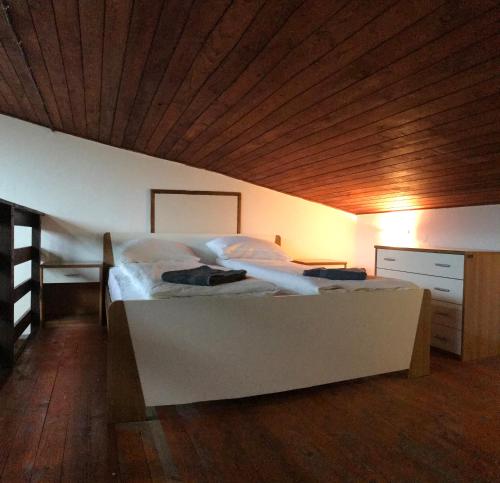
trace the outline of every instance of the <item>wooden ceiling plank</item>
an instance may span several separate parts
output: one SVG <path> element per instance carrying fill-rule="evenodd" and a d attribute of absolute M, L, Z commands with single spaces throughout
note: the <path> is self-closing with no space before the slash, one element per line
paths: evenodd
<path fill-rule="evenodd" d="M 498 196 L 500 192 L 497 188 L 488 190 L 470 191 L 449 195 L 437 195 L 433 194 L 410 197 L 395 197 L 386 201 L 382 201 L 378 203 L 372 203 L 368 201 L 354 204 L 337 200 L 333 202 L 341 209 L 358 214 L 363 213 L 376 212 L 397 211 L 413 209 L 421 209 L 471 205 L 488 204 L 498 204 Z M 310 199 L 310 201 L 319 202 L 316 200 Z M 333 206 L 329 204 L 326 206 Z"/>
<path fill-rule="evenodd" d="M 441 206 L 431 205 L 426 207 L 405 209 L 406 208 L 399 208 L 394 210 L 390 210 L 381 211 L 383 210 L 373 212 L 371 211 L 367 212 L 363 212 L 353 213 L 358 215 L 371 214 L 379 214 L 396 211 L 410 211 L 430 209 L 436 209 L 457 208 L 469 206 L 481 206 L 495 204 L 499 204 L 493 200 L 495 198 L 491 198 L 488 200 L 473 202 L 468 204 L 463 201 L 452 204 L 446 204 Z"/>
<path fill-rule="evenodd" d="M 326 23 L 292 51 L 283 59 L 255 86 L 248 92 L 202 135 L 204 142 L 196 152 L 183 153 L 182 160 L 188 155 L 191 164 L 198 166 L 203 166 L 202 160 L 208 162 L 217 158 L 228 143 L 255 123 L 253 121 L 258 113 L 275 102 L 282 103 L 296 90 L 310 87 L 337 68 L 337 61 L 347 62 L 351 55 L 355 55 L 355 48 L 351 45 L 356 33 L 365 29 L 368 24 L 374 27 L 376 20 L 382 18 L 382 14 L 395 4 L 394 0 L 384 0 L 366 3 L 360 0 L 350 1 Z M 347 50 L 350 45 L 354 49 L 352 53 Z"/>
<path fill-rule="evenodd" d="M 346 4 L 348 0 L 306 0 L 291 16 L 276 35 L 230 87 L 226 90 L 194 121 L 185 134 L 178 142 L 172 151 L 171 155 L 174 159 L 178 159 L 179 155 L 187 150 L 186 155 L 188 159 L 192 152 L 205 143 L 208 139 L 203 137 L 202 133 L 234 106 L 280 62 L 284 58 L 325 24 Z"/>
<path fill-rule="evenodd" d="M 183 33 L 178 42 L 171 60 L 162 78 L 149 109 L 143 122 L 137 138 L 134 144 L 134 149 L 143 152 L 147 152 L 146 147 L 151 134 L 182 84 L 198 53 L 202 48 L 207 38 L 215 27 L 230 5 L 230 0 L 214 0 L 210 2 L 195 0 L 195 6 L 192 8 Z"/>
<path fill-rule="evenodd" d="M 36 122 L 38 119 L 37 114 L 32 105 L 25 91 L 24 84 L 20 79 L 14 67 L 11 62 L 3 43 L 0 43 L 0 62 L 2 75 L 8 89 L 5 91 L 7 96 L 9 91 L 14 95 L 21 110 L 21 117 L 24 119 Z"/>
<path fill-rule="evenodd" d="M 275 111 L 249 130 L 245 138 L 240 137 L 241 147 L 235 149 L 230 155 L 223 158 L 224 162 L 235 160 L 241 163 L 249 159 L 260 158 L 268 152 L 287 145 L 292 144 L 299 138 L 330 126 L 331 122 L 325 114 L 334 111 L 347 104 L 368 94 L 372 94 L 377 91 L 399 93 L 398 85 L 390 86 L 401 79 L 420 72 L 451 54 L 459 52 L 466 45 L 498 33 L 497 21 L 500 16 L 499 7 L 496 24 L 489 15 L 468 23 L 472 11 L 452 8 L 447 4 L 411 25 L 371 51 L 366 53 L 314 88 L 310 89 Z M 407 83 L 407 89 L 414 90 L 418 82 L 416 78 L 414 83 Z M 442 16 L 448 14 L 447 22 L 443 26 Z M 386 93 L 379 102 L 388 101 Z M 272 146 L 258 149 L 271 141 Z M 296 129 L 282 139 L 284 133 Z M 447 35 L 442 34 L 447 30 L 453 31 Z"/>
<path fill-rule="evenodd" d="M 190 105 L 193 99 L 207 83 L 214 72 L 227 61 L 231 54 L 237 52 L 237 47 L 264 6 L 264 0 L 256 0 L 252 2 L 236 1 L 228 8 L 206 40 L 204 45 L 197 55 L 186 75 L 185 81 L 181 84 L 175 95 L 156 126 L 148 142 L 146 149 L 150 152 L 158 153 L 164 139 L 168 139 L 171 129 Z M 239 58 L 235 68 L 245 68 L 245 58 Z M 258 39 L 254 38 L 253 43 Z"/>
<path fill-rule="evenodd" d="M 461 192 L 454 194 L 443 195 L 437 194 L 421 196 L 407 197 L 402 196 L 378 203 L 362 202 L 354 204 L 352 203 L 336 201 L 334 202 L 339 208 L 353 213 L 360 214 L 417 209 L 423 209 L 438 208 L 458 206 L 469 206 L 491 204 L 498 204 L 500 190 L 496 189 L 482 190 Z M 311 199 L 310 201 L 318 202 L 317 200 Z"/>
<path fill-rule="evenodd" d="M 133 0 L 107 0 L 105 9 L 104 24 L 103 57 L 101 94 L 101 105 L 99 139 L 102 142 L 110 144 L 117 99 L 123 72 L 124 57 L 128 41 L 130 22 L 132 15 Z"/>
<path fill-rule="evenodd" d="M 454 165 L 459 166 L 470 166 L 488 162 L 493 162 L 497 159 L 500 152 L 498 141 L 496 144 L 481 146 L 479 149 L 479 154 L 471 154 L 472 150 L 461 151 L 426 157 L 398 165 L 389 166 L 371 171 L 360 172 L 356 175 L 334 177 L 319 179 L 317 183 L 304 186 L 300 183 L 292 184 L 281 189 L 297 189 L 320 192 L 325 187 L 329 187 L 341 190 L 361 188 L 380 183 L 384 180 L 387 184 L 400 177 L 404 176 L 425 177 L 437 171 L 438 173 L 443 167 L 452 168 Z"/>
<path fill-rule="evenodd" d="M 380 162 L 378 167 L 355 174 L 342 175 L 328 179 L 319 178 L 316 185 L 311 185 L 311 189 L 341 182 L 341 186 L 360 186 L 364 185 L 366 181 L 379 177 L 394 178 L 398 177 L 400 173 L 414 173 L 418 172 L 423 173 L 437 169 L 441 166 L 448 166 L 453 167 L 454 163 L 458 165 L 464 165 L 496 160 L 500 151 L 500 143 L 488 145 L 473 148 L 457 153 L 450 153 L 443 155 L 431 155 L 418 159 L 398 164 L 388 164 L 384 166 Z M 297 183 L 295 189 L 302 187 L 301 183 Z M 264 182 L 262 185 L 273 186 Z M 295 188 L 291 187 L 290 190 Z"/>
<path fill-rule="evenodd" d="M 28 98 L 41 123 L 62 131 L 63 126 L 59 110 L 42 54 L 29 9 L 25 0 L 21 0 L 8 6 L 13 36 L 22 43 L 22 51 L 17 45 L 13 45 L 14 41 L 12 38 L 9 55 L 21 80 Z"/>
<path fill-rule="evenodd" d="M 303 4 L 303 0 L 290 0 L 286 2 L 264 2 L 263 6 L 255 15 L 248 27 L 232 50 L 213 72 L 182 113 L 166 136 L 164 134 L 166 130 L 162 131 L 163 139 L 158 152 L 167 157 L 174 157 L 172 150 L 177 142 L 206 109 L 218 98 L 231 87 L 246 69 L 251 62 L 255 60 L 271 41 L 294 12 Z"/>
<path fill-rule="evenodd" d="M 358 215 L 375 214 L 379 214 L 391 212 L 408 211 L 463 207 L 468 206 L 481 206 L 498 204 L 497 200 L 500 193 L 498 191 L 492 193 L 487 197 L 483 197 L 479 200 L 474 198 L 468 201 L 460 198 L 456 198 L 452 201 L 444 200 L 437 200 L 433 202 L 421 203 L 413 202 L 411 206 L 400 205 L 391 208 L 391 205 L 386 205 L 376 208 L 371 208 L 367 205 L 363 205 L 353 208 L 349 207 L 339 208 L 354 214 Z"/>
<path fill-rule="evenodd" d="M 74 126 L 75 134 L 83 137 L 87 137 L 87 127 L 85 105 L 86 105 L 85 98 L 83 69 L 79 19 L 78 0 L 71 0 L 59 1 L 55 0 L 53 4 L 54 13 L 62 57 L 65 69 L 66 79 Z"/>
<path fill-rule="evenodd" d="M 144 69 L 142 77 L 134 103 L 131 109 L 123 141 L 123 146 L 129 149 L 133 148 L 143 122 L 167 68 L 181 36 L 184 31 L 193 4 L 193 0 L 169 0 L 164 4 Z"/>
<path fill-rule="evenodd" d="M 52 1 L 41 4 L 36 2 L 31 2 L 28 7 L 30 12 L 35 32 L 49 77 L 52 88 L 58 107 L 62 122 L 63 130 L 68 133 L 77 134 L 74 124 L 71 100 L 69 94 L 64 62 L 63 61 L 59 37 L 52 5 Z"/>
<path fill-rule="evenodd" d="M 471 146 L 475 146 L 493 143 L 498 143 L 500 133 L 498 123 L 491 123 L 487 125 L 472 128 L 464 134 L 457 139 L 449 141 L 437 141 L 438 144 L 434 145 L 430 144 L 426 147 L 418 144 L 414 146 L 391 151 L 390 153 L 383 153 L 376 155 L 369 156 L 367 160 L 374 161 L 397 158 L 401 159 L 402 156 L 407 156 L 414 159 L 417 157 L 426 156 L 429 151 L 436 154 L 439 147 L 439 153 L 459 152 L 463 149 Z M 304 174 L 298 175 L 292 179 L 288 176 L 286 181 L 282 183 L 273 183 L 276 187 L 280 189 L 287 186 L 293 185 L 299 182 L 303 188 L 316 184 L 319 179 L 325 180 L 336 177 L 335 170 L 319 176 L 317 174 L 304 176 Z M 335 168 L 358 165 L 360 160 L 356 160 L 356 162 L 338 163 Z"/>
<path fill-rule="evenodd" d="M 391 142 L 386 142 L 384 146 L 377 145 L 377 149 L 354 151 L 335 157 L 327 174 L 331 175 L 344 168 L 363 164 L 367 161 L 374 162 L 401 156 L 406 154 L 411 155 L 445 146 L 445 153 L 454 150 L 457 142 L 464 141 L 466 147 L 469 139 L 474 139 L 480 136 L 492 134 L 492 139 L 486 138 L 487 143 L 498 140 L 498 109 L 489 116 L 485 115 L 484 119 L 477 115 L 476 122 L 471 122 L 471 126 L 456 130 L 445 132 L 441 135 L 433 136 L 416 141 L 410 138 L 396 139 Z M 303 169 L 295 170 L 296 176 L 293 175 L 293 170 L 288 170 L 289 178 L 288 182 L 297 181 L 303 182 L 307 179 L 316 176 L 316 168 L 312 164 L 310 169 Z M 318 163 L 318 170 L 323 168 L 323 163 Z"/>
<path fill-rule="evenodd" d="M 327 135 L 332 136 L 323 140 L 313 139 L 298 141 L 306 146 L 300 148 L 292 154 L 284 156 L 288 165 L 302 164 L 303 162 L 320 161 L 330 157 L 329 152 L 340 144 L 344 144 L 346 139 L 356 140 L 368 132 L 375 134 L 383 129 L 395 127 L 410 120 L 420 119 L 433 114 L 439 109 L 446 110 L 449 99 L 453 99 L 455 93 L 454 89 L 471 84 L 484 78 L 489 82 L 493 77 L 489 77 L 497 71 L 499 63 L 497 57 L 490 61 L 474 66 L 466 72 L 461 73 L 455 76 L 446 78 L 443 82 L 435 84 L 400 98 L 392 103 L 385 104 L 374 111 L 369 111 L 359 116 L 354 116 L 348 119 L 343 123 L 337 124 L 326 132 L 318 134 L 323 138 Z M 494 90 L 497 84 L 493 82 Z M 354 129 L 347 129 L 352 125 Z M 260 161 L 267 161 L 267 157 Z"/>
<path fill-rule="evenodd" d="M 354 125 L 358 127 L 368 124 L 364 120 L 366 116 L 380 120 L 386 119 L 394 125 L 398 125 L 397 115 L 413 107 L 417 108 L 433 99 L 447 94 L 454 89 L 452 76 L 457 75 L 459 79 L 464 77 L 463 71 L 468 68 L 472 70 L 483 69 L 482 65 L 491 59 L 496 57 L 500 43 L 500 34 L 492 38 L 489 38 L 461 52 L 457 56 L 453 56 L 397 83 L 381 90 L 367 98 L 362 98 L 335 111 L 326 117 L 323 122 L 328 122 L 330 126 L 322 128 L 308 135 L 300 137 L 299 131 L 295 132 L 295 141 L 287 146 L 260 158 L 260 160 L 274 160 L 286 157 L 287 162 L 303 159 L 322 151 L 327 151 L 331 146 L 331 140 L 337 138 L 338 126 Z M 343 129 L 342 134 L 346 135 L 350 132 Z M 305 148 L 299 145 L 304 144 Z"/>
<path fill-rule="evenodd" d="M 341 180 L 337 178 L 327 180 L 309 188 L 308 193 L 315 193 L 320 194 L 327 189 L 334 189 L 340 191 L 350 191 L 359 188 L 364 188 L 372 186 L 387 187 L 389 183 L 394 183 L 404 178 L 413 179 L 422 179 L 432 177 L 436 177 L 442 174 L 446 174 L 445 170 L 466 168 L 469 169 L 481 169 L 487 166 L 493 167 L 498 161 L 500 150 L 497 145 L 494 152 L 473 157 L 464 157 L 462 153 L 457 157 L 454 152 L 448 161 L 443 161 L 440 156 L 439 163 L 434 160 L 426 160 L 426 163 L 419 163 L 418 167 L 404 169 L 390 170 L 390 167 L 383 172 L 381 168 L 373 175 Z"/>
<path fill-rule="evenodd" d="M 353 138 L 347 135 L 342 140 L 343 142 L 330 150 L 331 158 L 340 155 L 358 150 L 392 139 L 402 138 L 419 132 L 427 130 L 434 126 L 442 126 L 447 123 L 458 122 L 471 116 L 486 111 L 492 106 L 500 105 L 500 93 L 499 93 L 453 107 L 444 110 L 416 120 L 401 123 L 394 127 L 385 128 L 383 121 L 377 124 L 377 129 L 374 133 L 358 137 L 359 131 Z M 281 165 L 270 164 L 272 165 L 263 173 L 261 163 L 256 163 L 254 168 L 249 167 L 245 170 L 246 176 L 254 176 L 254 179 L 266 178 L 269 179 L 274 175 L 281 176 L 285 166 L 290 166 L 290 169 L 299 168 L 304 168 L 313 164 L 308 158 L 306 162 L 298 164 L 290 163 L 290 165 L 286 162 Z"/>
<path fill-rule="evenodd" d="M 104 22 L 104 2 L 101 0 L 79 0 L 80 35 L 85 96 L 85 106 L 87 130 L 87 137 L 95 141 L 99 139 L 102 71 L 103 42 Z"/>
<path fill-rule="evenodd" d="M 435 96 L 424 104 L 416 105 L 416 101 L 403 99 L 398 107 L 389 106 L 392 111 L 401 108 L 410 107 L 395 114 L 384 116 L 384 111 L 379 115 L 380 111 L 374 112 L 368 120 L 361 120 L 354 118 L 343 123 L 344 130 L 335 136 L 337 145 L 343 144 L 343 134 L 347 134 L 358 126 L 363 130 L 363 134 L 367 133 L 365 127 L 370 126 L 372 132 L 377 133 L 380 121 L 386 119 L 395 124 L 406 122 L 438 112 L 488 94 L 495 94 L 500 92 L 500 76 L 488 77 L 499 68 L 495 65 L 488 64 L 487 68 L 482 71 L 472 73 L 468 71 L 458 76 L 446 80 L 445 84 L 441 83 L 440 90 L 435 84 L 433 89 L 428 90 L 427 96 Z M 301 160 L 303 164 L 315 164 L 321 167 L 318 172 L 331 171 L 331 166 L 326 165 L 330 159 L 334 164 L 336 157 L 331 158 L 328 153 L 329 149 L 324 149 L 317 154 L 308 156 Z M 294 162 L 285 161 L 283 169 L 290 169 L 298 164 Z M 329 147 L 334 148 L 333 141 Z M 441 89 L 449 90 L 443 93 Z M 499 65 L 498 58 L 495 62 Z M 468 83 L 472 85 L 463 85 Z"/>
<path fill-rule="evenodd" d="M 20 119 L 24 119 L 23 118 L 22 110 L 18 107 L 17 102 L 14 97 L 14 102 L 12 102 L 12 99 L 10 100 L 7 99 L 2 91 L 3 87 L 3 80 L 0 76 L 0 114 Z"/>
<path fill-rule="evenodd" d="M 22 106 L 16 96 L 7 82 L 3 76 L 1 69 L 0 71 L 0 92 L 2 95 L 2 102 L 0 105 L 5 113 L 8 113 L 22 119 L 31 120 L 30 116 L 32 113 L 31 109 L 27 115 Z M 2 63 L 3 57 L 1 50 L 0 53 L 0 64 Z M 36 116 L 33 118 L 36 119 Z"/>
<path fill-rule="evenodd" d="M 126 51 L 124 58 L 123 71 L 117 100 L 111 137 L 111 145 L 121 146 L 125 133 L 131 110 L 134 104 L 144 73 L 144 69 L 159 22 L 165 0 L 135 0 Z"/>
<path fill-rule="evenodd" d="M 482 192 L 494 189 L 499 190 L 500 174 L 498 170 L 489 176 L 483 175 L 478 175 L 469 181 L 469 180 L 462 177 L 453 177 L 453 175 L 448 175 L 445 181 L 449 183 L 446 190 L 443 190 L 444 183 L 434 182 L 410 184 L 409 185 L 403 184 L 399 187 L 391 188 L 390 192 L 385 190 L 369 192 L 365 194 L 351 195 L 344 193 L 336 194 L 333 189 L 329 195 L 322 196 L 305 194 L 307 197 L 319 199 L 329 202 L 337 201 L 352 200 L 374 203 L 380 203 L 384 202 L 388 199 L 401 198 L 410 198 L 418 196 L 449 196 L 464 193 Z"/>
<path fill-rule="evenodd" d="M 431 149 L 386 159 L 378 163 L 385 164 L 397 171 L 399 166 L 406 165 L 413 163 L 419 168 L 433 163 L 438 164 L 442 161 L 444 163 L 450 160 L 462 161 L 465 156 L 470 156 L 472 160 L 486 159 L 486 157 L 498 153 L 498 141 L 492 144 L 490 140 L 482 136 L 469 139 L 467 147 L 461 145 L 459 149 L 451 150 L 447 153 L 440 154 Z M 304 189 L 321 186 L 321 183 L 326 183 L 337 179 L 337 175 L 330 175 L 332 176 L 316 177 L 316 182 L 311 178 L 307 181 L 292 183 L 288 186 L 297 186 L 298 183 Z M 357 179 L 368 178 L 373 175 L 377 176 L 378 171 L 367 175 L 363 174 Z M 274 183 L 270 183 L 266 186 L 274 186 Z M 403 159 L 406 163 L 400 164 Z M 344 177 L 345 183 L 349 181 Z M 284 186 L 278 189 L 284 189 Z"/>
<path fill-rule="evenodd" d="M 332 178 L 347 183 L 359 181 L 363 181 L 379 174 L 385 175 L 411 169 L 424 169 L 429 166 L 440 164 L 445 164 L 450 161 L 460 162 L 467 159 L 474 163 L 479 159 L 488 157 L 500 151 L 500 144 L 498 143 L 488 143 L 465 148 L 462 146 L 460 151 L 443 154 L 439 154 L 432 150 L 425 150 L 413 155 L 414 154 L 399 156 L 379 161 L 367 162 L 366 164 L 342 169 L 337 172 Z M 326 178 L 320 178 L 319 179 L 322 183 Z"/>
<path fill-rule="evenodd" d="M 496 160 L 492 160 L 470 165 L 454 165 L 443 167 L 427 174 L 420 173 L 413 175 L 406 175 L 398 177 L 394 177 L 390 179 L 390 186 L 388 186 L 387 181 L 381 177 L 377 177 L 377 182 L 367 183 L 361 187 L 355 187 L 349 188 L 345 186 L 339 187 L 334 185 L 326 184 L 319 190 L 299 190 L 304 196 L 316 196 L 328 201 L 328 194 L 335 193 L 335 197 L 349 196 L 352 197 L 361 197 L 365 198 L 373 195 L 377 196 L 384 195 L 388 195 L 396 191 L 405 190 L 416 188 L 420 190 L 428 189 L 430 187 L 441 188 L 450 182 L 454 182 L 454 189 L 458 186 L 462 185 L 467 186 L 476 182 L 483 181 L 492 183 L 496 182 L 500 184 L 500 169 Z"/>
<path fill-rule="evenodd" d="M 287 119 L 284 123 L 248 143 L 249 147 L 253 146 L 251 151 L 245 155 L 238 156 L 238 152 L 231 153 L 231 158 L 236 156 L 239 164 L 251 164 L 253 160 L 272 159 L 281 158 L 297 150 L 297 141 L 317 132 L 325 133 L 327 129 L 342 121 L 342 112 L 345 112 L 344 116 L 350 116 L 350 100 L 358 99 L 367 93 L 373 95 L 373 91 L 368 90 L 373 84 L 382 87 L 380 103 L 388 100 L 386 93 L 391 89 L 401 95 L 405 94 L 404 88 L 411 89 L 422 84 L 418 77 L 425 79 L 426 72 L 419 75 L 416 69 L 413 75 L 414 87 L 406 81 L 406 86 L 400 82 L 399 74 L 404 67 L 407 73 L 428 60 L 431 65 L 437 56 L 445 58 L 450 51 L 444 47 L 450 48 L 450 44 L 444 41 L 452 36 L 449 35 L 432 44 L 432 48 L 428 46 L 369 77 L 332 96 L 321 103 L 317 108 L 311 107 L 299 112 L 299 114 Z M 455 51 L 452 58 L 459 62 L 458 57 L 463 56 L 456 44 L 452 44 Z M 483 28 L 481 33 L 486 36 L 487 29 Z M 372 98 L 365 98 L 373 106 Z M 464 39 L 462 35 L 457 39 Z M 349 66 L 354 68 L 353 63 Z M 320 113 L 324 117 L 319 117 Z M 392 79 L 388 76 L 392 75 Z"/>
<path fill-rule="evenodd" d="M 498 190 L 499 176 L 497 172 L 495 180 L 490 180 L 485 178 L 472 182 L 467 183 L 462 180 L 453 180 L 453 186 L 449 186 L 443 191 L 443 185 L 416 185 L 403 187 L 399 190 L 395 189 L 389 192 L 382 190 L 378 192 L 368 193 L 366 195 L 360 194 L 347 195 L 343 194 L 336 195 L 335 190 L 319 195 L 305 193 L 301 193 L 300 197 L 310 200 L 327 204 L 334 207 L 341 205 L 373 204 L 374 205 L 404 199 L 418 197 L 428 197 L 447 196 L 458 193 L 459 191 L 464 193 L 483 192 L 493 189 Z M 289 190 L 285 192 L 293 196 L 297 196 L 297 193 Z"/>
<path fill-rule="evenodd" d="M 406 2 L 404 6 L 399 3 L 375 18 L 363 28 L 337 46 L 326 56 L 316 63 L 303 74 L 287 82 L 280 90 L 243 118 L 236 124 L 227 130 L 231 135 L 225 133 L 218 138 L 224 144 L 212 152 L 206 153 L 197 165 L 210 169 L 220 160 L 238 148 L 241 143 L 251 140 L 257 124 L 275 111 L 310 89 L 317 87 L 328 78 L 340 71 L 360 57 L 366 52 L 384 44 L 388 39 L 404 30 L 419 19 L 428 15 L 440 5 L 435 2 L 415 2 L 414 4 Z M 317 98 L 322 89 L 318 89 L 313 97 Z M 199 158 L 196 154 L 194 159 L 198 162 Z"/>

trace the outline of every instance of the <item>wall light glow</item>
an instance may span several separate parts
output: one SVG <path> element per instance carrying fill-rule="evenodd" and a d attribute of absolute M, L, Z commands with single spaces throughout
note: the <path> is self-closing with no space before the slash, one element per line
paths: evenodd
<path fill-rule="evenodd" d="M 419 245 L 417 235 L 417 231 L 420 215 L 419 211 L 400 211 L 396 212 L 383 213 L 376 215 L 375 224 L 377 228 L 379 243 L 383 245 L 418 247 Z"/>

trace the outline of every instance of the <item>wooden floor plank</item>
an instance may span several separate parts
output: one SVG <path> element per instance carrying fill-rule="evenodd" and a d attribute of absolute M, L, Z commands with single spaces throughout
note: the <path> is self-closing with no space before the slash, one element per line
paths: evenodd
<path fill-rule="evenodd" d="M 410 380 L 398 373 L 285 393 L 237 400 L 155 408 L 159 420 L 108 426 L 106 419 L 106 335 L 102 328 L 94 324 L 79 323 L 68 327 L 59 326 L 42 330 L 22 355 L 16 368 L 0 387 L 0 481 L 139 482 L 308 482 L 329 481 L 500 482 L 500 357 L 464 363 L 440 353 L 433 353 L 431 376 Z"/>
<path fill-rule="evenodd" d="M 123 482 L 137 482 L 152 481 L 151 474 L 143 442 L 141 429 L 134 423 L 125 423 L 116 426 L 118 453 L 121 477 Z"/>
<path fill-rule="evenodd" d="M 453 358 L 439 354 L 432 354 L 433 373 L 428 377 L 410 381 L 399 373 L 281 394 L 231 401 L 207 403 L 176 408 L 157 408 L 180 474 L 188 481 L 195 481 L 192 474 L 193 468 L 202 467 L 203 480 L 240 482 L 255 481 L 396 481 L 437 482 L 500 481 L 500 413 L 498 403 L 500 399 L 500 358 L 465 364 Z M 235 468 L 249 468 L 253 464 L 258 478 L 250 472 L 237 472 Z"/>

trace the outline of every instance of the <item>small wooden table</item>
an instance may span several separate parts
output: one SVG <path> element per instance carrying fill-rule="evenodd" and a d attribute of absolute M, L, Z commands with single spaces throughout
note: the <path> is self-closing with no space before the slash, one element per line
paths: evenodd
<path fill-rule="evenodd" d="M 45 321 L 45 312 L 43 292 L 44 292 L 44 285 L 51 284 L 76 284 L 99 283 L 99 299 L 98 312 L 99 322 L 102 323 L 103 319 L 103 310 L 101 292 L 102 294 L 103 274 L 103 265 L 99 262 L 63 262 L 61 263 L 42 263 L 40 266 L 40 276 L 42 297 L 41 312 L 41 320 Z M 44 270 L 51 270 L 51 276 L 47 277 Z M 83 293 L 77 297 L 81 300 L 85 299 L 85 294 Z M 97 273 L 89 273 L 89 270 L 97 271 Z"/>
<path fill-rule="evenodd" d="M 343 266 L 343 268 L 347 268 L 347 262 L 338 260 L 326 259 L 297 259 L 291 261 L 294 263 L 310 266 Z"/>

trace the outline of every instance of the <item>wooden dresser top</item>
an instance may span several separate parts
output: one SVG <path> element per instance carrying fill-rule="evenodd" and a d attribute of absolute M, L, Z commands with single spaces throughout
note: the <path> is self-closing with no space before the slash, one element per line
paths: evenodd
<path fill-rule="evenodd" d="M 426 248 L 406 247 L 375 245 L 374 247 L 377 249 L 385 249 L 407 251 L 427 252 L 438 253 L 443 253 L 463 255 L 469 254 L 480 253 L 500 254 L 500 251 L 487 250 L 467 249 L 456 249 L 434 248 Z"/>

